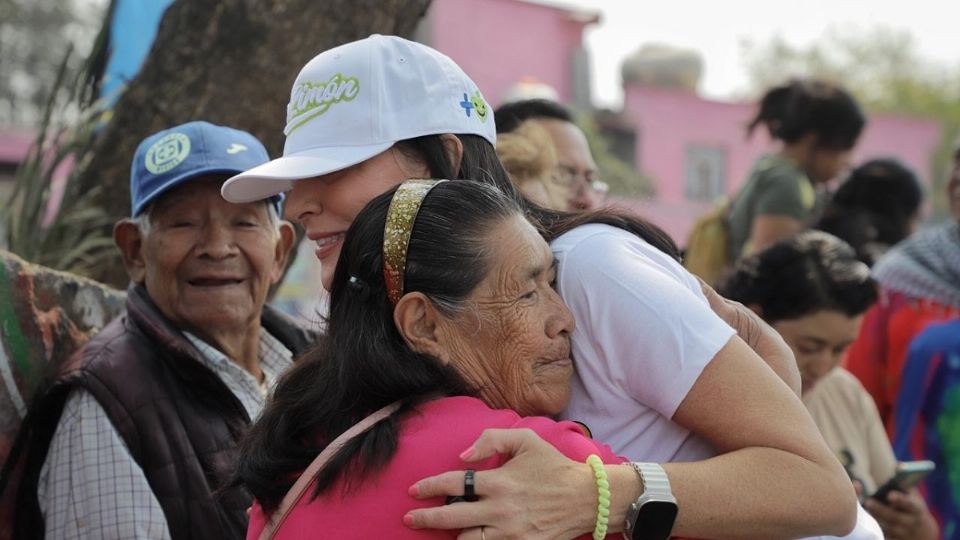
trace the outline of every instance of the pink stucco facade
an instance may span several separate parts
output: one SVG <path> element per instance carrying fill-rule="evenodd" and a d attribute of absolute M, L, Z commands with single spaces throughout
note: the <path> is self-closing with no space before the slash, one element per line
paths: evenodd
<path fill-rule="evenodd" d="M 634 159 L 636 168 L 654 178 L 657 196 L 647 200 L 624 199 L 613 201 L 644 213 L 682 243 L 697 217 L 708 209 L 717 195 L 736 193 L 757 157 L 776 148 L 762 128 L 748 139 L 744 130 L 754 110 L 754 104 L 711 101 L 683 91 L 631 85 L 624 89 L 623 117 L 635 133 Z M 583 48 L 583 29 L 599 19 L 598 12 L 582 12 L 560 3 L 519 0 L 434 0 L 418 38 L 452 57 L 475 80 L 494 107 L 501 102 L 506 91 L 522 79 L 533 78 L 556 89 L 560 102 L 590 106 L 577 96 L 580 82 L 587 88 L 589 72 Z M 942 136 L 936 121 L 890 116 L 872 116 L 853 157 L 855 164 L 874 157 L 896 157 L 915 169 L 923 182 L 930 185 L 931 157 Z"/>
<path fill-rule="evenodd" d="M 35 134 L 31 131 L 18 129 L 4 128 L 0 127 L 0 164 L 11 164 L 15 165 L 19 164 L 27 153 L 31 145 L 34 141 Z"/>
<path fill-rule="evenodd" d="M 625 89 L 624 112 L 636 127 L 635 166 L 651 175 L 656 183 L 658 199 L 671 203 L 686 201 L 685 184 L 688 151 L 691 146 L 720 149 L 724 156 L 723 191 L 731 195 L 739 188 L 756 158 L 774 147 L 765 131 L 760 127 L 749 140 L 745 135 L 745 128 L 754 112 L 753 103 L 730 103 L 707 100 L 693 94 L 665 89 L 634 86 Z M 931 157 L 941 138 L 940 127 L 935 121 L 904 117 L 875 115 L 870 118 L 854 154 L 854 163 L 877 157 L 896 157 L 914 168 L 925 183 L 930 184 Z"/>
<path fill-rule="evenodd" d="M 697 217 L 710 207 L 713 191 L 732 195 L 741 186 L 755 158 L 774 147 L 762 129 L 747 140 L 744 129 L 754 109 L 753 104 L 712 101 L 681 91 L 632 85 L 624 89 L 623 116 L 635 133 L 634 166 L 652 177 L 658 196 L 648 200 L 627 199 L 614 202 L 636 209 L 651 218 L 682 243 Z M 582 10 L 560 2 L 521 0 L 434 0 L 416 38 L 451 56 L 478 84 L 489 102 L 496 107 L 509 89 L 519 81 L 532 78 L 555 89 L 560 101 L 589 109 L 589 68 L 583 43 L 584 29 L 600 20 L 596 10 Z M 913 167 L 925 183 L 930 185 L 930 160 L 942 134 L 935 121 L 889 116 L 872 116 L 854 156 L 855 163 L 874 157 L 895 156 Z M 17 163 L 26 152 L 26 140 L 20 133 L 0 132 L 0 162 Z M 710 189 L 708 195 L 691 196 L 691 163 L 711 163 L 717 166 L 708 171 Z"/>
<path fill-rule="evenodd" d="M 495 106 L 500 103 L 507 90 L 521 79 L 532 77 L 554 88 L 563 102 L 573 102 L 574 86 L 574 60 L 582 46 L 583 28 L 597 19 L 597 14 L 519 0 L 434 0 L 430 9 L 422 37 L 424 41 L 452 58 L 476 81 L 487 100 Z"/>

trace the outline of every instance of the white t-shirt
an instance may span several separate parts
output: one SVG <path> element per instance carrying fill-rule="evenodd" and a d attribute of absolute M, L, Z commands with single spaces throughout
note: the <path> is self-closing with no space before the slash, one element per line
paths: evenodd
<path fill-rule="evenodd" d="M 706 441 L 670 420 L 707 364 L 736 332 L 711 311 L 697 280 L 670 257 L 629 232 L 611 226 L 591 224 L 574 229 L 555 240 L 551 246 L 558 263 L 557 287 L 577 323 L 571 339 L 575 367 L 570 404 L 562 417 L 586 423 L 595 438 L 610 445 L 616 452 L 630 458 L 658 462 L 695 461 L 717 454 Z"/>
<path fill-rule="evenodd" d="M 707 364 L 736 333 L 710 309 L 698 281 L 675 260 L 629 232 L 611 226 L 592 224 L 575 228 L 550 244 L 558 264 L 557 287 L 577 323 L 571 339 L 575 369 L 570 404 L 561 417 L 586 423 L 595 438 L 611 446 L 613 450 L 629 459 L 662 463 L 703 460 L 717 455 L 708 442 L 670 420 Z M 875 540 L 884 538 L 875 520 L 859 507 L 857 527 L 845 540 Z"/>

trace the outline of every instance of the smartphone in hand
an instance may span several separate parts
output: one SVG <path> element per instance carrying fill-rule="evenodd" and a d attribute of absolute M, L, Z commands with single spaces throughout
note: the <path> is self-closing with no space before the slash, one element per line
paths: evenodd
<path fill-rule="evenodd" d="M 902 462 L 897 465 L 896 472 L 892 478 L 874 492 L 871 498 L 884 502 L 891 491 L 896 491 L 905 492 L 919 484 L 923 479 L 935 469 L 935 463 L 928 460 L 914 461 Z"/>

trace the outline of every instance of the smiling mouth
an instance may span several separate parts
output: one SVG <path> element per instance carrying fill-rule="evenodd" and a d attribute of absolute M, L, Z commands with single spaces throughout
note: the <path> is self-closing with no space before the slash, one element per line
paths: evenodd
<path fill-rule="evenodd" d="M 228 278 L 199 278 L 193 279 L 187 281 L 191 286 L 198 287 L 221 287 L 239 284 L 243 281 L 242 279 Z"/>
<path fill-rule="evenodd" d="M 336 251 L 337 247 L 345 238 L 345 232 L 343 233 L 333 234 L 314 240 L 316 248 L 315 250 L 315 254 L 317 258 L 322 260 Z"/>
<path fill-rule="evenodd" d="M 326 236 L 322 238 L 315 240 L 315 244 L 318 249 L 323 249 L 333 245 L 340 241 L 344 239 L 346 233 L 340 233 L 334 235 Z"/>

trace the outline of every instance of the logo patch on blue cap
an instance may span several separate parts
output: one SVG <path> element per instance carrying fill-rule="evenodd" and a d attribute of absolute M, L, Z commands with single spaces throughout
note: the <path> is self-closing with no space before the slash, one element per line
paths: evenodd
<path fill-rule="evenodd" d="M 191 147 L 190 138 L 186 135 L 179 133 L 170 133 L 159 140 L 148 149 L 145 156 L 145 166 L 148 171 L 153 174 L 162 174 L 174 168 L 181 163 L 188 157 Z"/>

